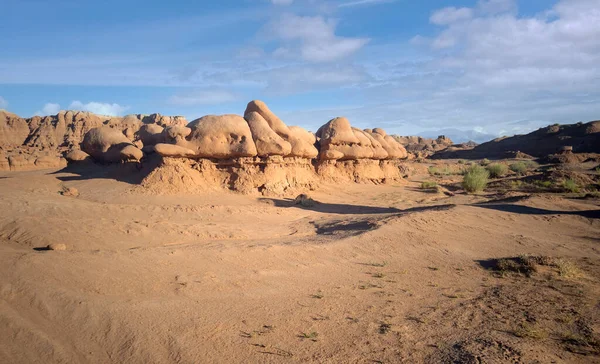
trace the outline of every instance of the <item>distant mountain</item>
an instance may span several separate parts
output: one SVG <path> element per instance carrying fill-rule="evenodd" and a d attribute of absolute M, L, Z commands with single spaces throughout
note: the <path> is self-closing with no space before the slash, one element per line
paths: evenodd
<path fill-rule="evenodd" d="M 600 153 L 600 120 L 591 122 L 566 125 L 555 124 L 524 135 L 518 135 L 500 138 L 481 144 L 470 150 L 445 150 L 434 154 L 432 158 L 437 159 L 456 158 L 473 159 L 486 158 L 499 159 L 514 156 L 517 151 L 536 157 L 542 157 L 559 152 L 560 149 L 566 146 L 573 146 L 573 153 Z"/>

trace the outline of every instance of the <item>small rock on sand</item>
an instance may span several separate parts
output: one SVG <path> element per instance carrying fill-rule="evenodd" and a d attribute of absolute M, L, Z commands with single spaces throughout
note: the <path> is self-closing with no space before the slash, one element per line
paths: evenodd
<path fill-rule="evenodd" d="M 63 251 L 67 249 L 67 248 L 66 244 L 58 243 L 52 243 L 47 246 L 47 250 L 59 251 Z"/>

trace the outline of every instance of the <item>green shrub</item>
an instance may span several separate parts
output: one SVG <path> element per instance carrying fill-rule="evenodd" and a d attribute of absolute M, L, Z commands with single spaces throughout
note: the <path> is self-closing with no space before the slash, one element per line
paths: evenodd
<path fill-rule="evenodd" d="M 458 160 L 458 164 L 465 164 L 465 161 L 463 160 Z M 600 167 L 597 168 L 600 169 Z"/>
<path fill-rule="evenodd" d="M 579 187 L 577 183 L 577 182 L 572 179 L 568 179 L 563 182 L 563 186 L 565 190 L 572 193 L 576 193 L 579 192 Z"/>
<path fill-rule="evenodd" d="M 488 182 L 489 176 L 489 172 L 484 168 L 480 166 L 474 165 L 467 169 L 464 175 L 462 184 L 464 189 L 468 192 L 476 192 L 483 191 L 486 187 Z"/>
<path fill-rule="evenodd" d="M 486 166 L 490 164 L 491 163 L 489 159 L 486 158 L 484 159 L 480 162 L 481 167 L 482 166 Z"/>
<path fill-rule="evenodd" d="M 432 181 L 425 181 L 421 183 L 421 189 L 430 189 L 437 188 L 437 183 Z"/>
<path fill-rule="evenodd" d="M 448 167 L 443 167 L 443 168 L 431 166 L 428 169 L 429 173 L 432 175 L 438 176 L 449 175 L 453 174 L 452 170 Z"/>
<path fill-rule="evenodd" d="M 496 163 L 487 166 L 487 169 L 489 173 L 491 178 L 497 178 L 502 177 L 507 174 L 508 170 L 508 166 L 504 164 Z"/>
<path fill-rule="evenodd" d="M 519 162 L 509 165 L 510 170 L 520 175 L 521 175 L 525 174 L 528 170 L 529 169 L 527 165 L 523 162 Z"/>
<path fill-rule="evenodd" d="M 553 182 L 548 180 L 547 181 L 537 180 L 533 182 L 534 184 L 535 185 L 542 188 L 547 188 L 545 189 L 552 187 Z"/>

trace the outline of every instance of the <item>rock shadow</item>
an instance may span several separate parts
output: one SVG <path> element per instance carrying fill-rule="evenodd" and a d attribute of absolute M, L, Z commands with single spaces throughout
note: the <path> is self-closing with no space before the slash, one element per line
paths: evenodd
<path fill-rule="evenodd" d="M 111 179 L 130 184 L 140 184 L 146 176 L 147 176 L 161 163 L 161 158 L 157 156 L 153 155 L 139 162 L 129 162 L 106 164 L 91 162 L 72 163 L 60 170 L 48 174 L 57 175 L 56 178 L 63 182 L 74 181 L 79 181 L 95 179 Z M 63 174 L 72 174 L 70 175 L 61 175 Z"/>
<path fill-rule="evenodd" d="M 600 210 L 592 210 L 570 211 L 548 210 L 539 208 L 520 205 L 510 204 L 488 203 L 472 204 L 472 206 L 506 212 L 519 214 L 536 215 L 575 215 L 585 217 L 585 218 L 596 219 L 600 218 Z"/>

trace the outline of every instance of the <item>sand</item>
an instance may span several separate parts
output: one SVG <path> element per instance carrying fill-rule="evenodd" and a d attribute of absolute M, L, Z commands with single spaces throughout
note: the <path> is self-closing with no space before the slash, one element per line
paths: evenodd
<path fill-rule="evenodd" d="M 133 181 L 96 171 L 78 174 L 49 170 L 24 172 L 0 172 L 0 363 L 357 363 L 506 362 L 575 363 L 600 362 L 597 340 L 600 331 L 599 294 L 600 262 L 600 202 L 596 199 L 576 199 L 547 194 L 488 194 L 478 195 L 431 193 L 417 188 L 425 176 L 413 175 L 406 182 L 383 185 L 323 183 L 318 190 L 307 192 L 317 203 L 311 206 L 293 203 L 292 199 L 263 197 L 220 191 L 158 195 L 140 193 Z M 559 257 L 575 264 L 579 270 L 574 276 L 560 274 L 558 266 L 541 266 L 533 275 L 489 271 L 493 259 L 515 257 L 525 254 Z M 46 250 L 49 244 L 64 244 L 67 250 Z M 61 194 L 72 187 L 78 194 Z"/>

